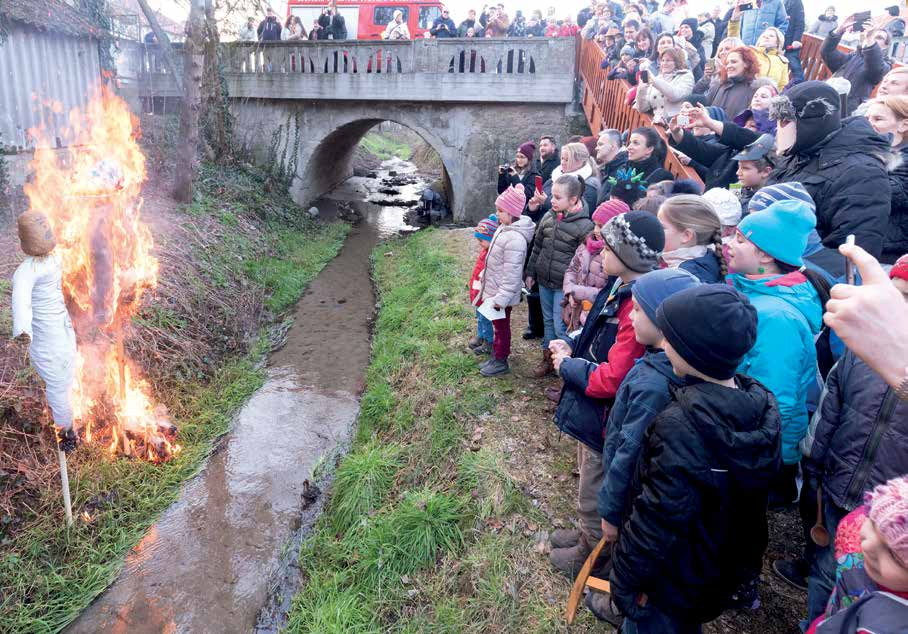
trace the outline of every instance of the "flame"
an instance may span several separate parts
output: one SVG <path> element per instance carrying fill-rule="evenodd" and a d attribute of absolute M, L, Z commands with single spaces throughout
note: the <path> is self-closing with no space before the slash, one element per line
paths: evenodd
<path fill-rule="evenodd" d="M 126 356 L 124 341 L 126 329 L 139 307 L 144 293 L 156 287 L 159 265 L 152 253 L 154 244 L 150 229 L 141 221 L 141 189 L 146 178 L 145 158 L 138 144 L 138 123 L 123 101 L 102 85 L 83 110 L 73 109 L 68 115 L 68 127 L 64 134 L 68 155 L 55 150 L 52 137 L 41 127 L 29 131 L 38 144 L 31 166 L 35 179 L 24 187 L 31 209 L 46 214 L 57 238 L 56 250 L 63 262 L 63 291 L 79 342 L 73 398 L 76 426 L 85 442 L 107 445 L 112 454 L 125 454 L 158 462 L 171 457 L 177 448 L 170 442 L 176 431 L 163 407 L 153 405 L 148 384 Z"/>

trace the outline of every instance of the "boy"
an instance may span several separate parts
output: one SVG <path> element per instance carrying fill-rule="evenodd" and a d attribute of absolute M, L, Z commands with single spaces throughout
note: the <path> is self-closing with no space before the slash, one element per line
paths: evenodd
<path fill-rule="evenodd" d="M 738 164 L 737 172 L 738 182 L 740 186 L 738 193 L 742 208 L 746 208 L 750 200 L 756 192 L 766 184 L 773 170 L 775 162 L 774 150 L 775 144 L 774 136 L 767 134 L 763 134 L 753 143 L 737 154 L 732 157 Z"/>
<path fill-rule="evenodd" d="M 732 593 L 762 559 L 768 536 L 766 513 L 769 487 L 780 467 L 780 415 L 772 394 L 753 379 L 734 373 L 756 340 L 756 311 L 742 294 L 726 285 L 700 285 L 672 295 L 657 308 L 655 325 L 664 335 L 663 347 L 675 375 L 685 380 L 682 387 L 672 389 L 669 405 L 653 419 L 646 434 L 632 488 L 632 501 L 612 552 L 611 597 L 626 618 L 623 631 L 630 634 L 700 632 L 700 625 L 717 617 L 729 606 Z"/>
<path fill-rule="evenodd" d="M 479 253 L 470 278 L 469 293 L 470 302 L 473 303 L 482 286 L 482 281 L 481 277 L 484 269 L 489 247 L 498 225 L 497 215 L 493 214 L 479 222 L 474 232 L 474 237 L 477 241 L 479 248 Z M 468 345 L 476 355 L 488 355 L 492 353 L 493 333 L 493 327 L 492 322 L 482 315 L 477 308 L 476 312 L 477 320 L 477 334 L 470 341 Z"/>

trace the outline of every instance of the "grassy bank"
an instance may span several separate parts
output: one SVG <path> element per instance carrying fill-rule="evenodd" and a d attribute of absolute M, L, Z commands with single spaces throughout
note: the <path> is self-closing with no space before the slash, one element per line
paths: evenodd
<path fill-rule="evenodd" d="M 261 385 L 264 376 L 258 364 L 270 346 L 263 325 L 294 304 L 308 283 L 338 251 L 350 226 L 313 222 L 289 200 L 286 191 L 240 169 L 206 166 L 201 171 L 197 196 L 191 205 L 174 210 L 151 199 L 145 202 L 162 266 L 159 287 L 133 322 L 127 345 L 130 355 L 142 364 L 153 385 L 156 399 L 166 404 L 180 429 L 178 441 L 183 451 L 162 466 L 125 458 L 111 459 L 101 447 L 83 446 L 70 456 L 69 467 L 76 524 L 66 531 L 63 522 L 55 449 L 48 430 L 16 412 L 26 401 L 7 402 L 0 428 L 0 456 L 17 458 L 17 467 L 0 470 L 0 556 L 0 632 L 52 632 L 67 624 L 116 577 L 126 553 L 139 541 L 158 515 L 177 498 L 181 484 L 198 471 L 217 438 L 229 430 L 232 413 Z M 0 309 L 8 308 L 8 292 L 4 290 Z M 21 379 L 28 384 L 25 367 Z"/>
<path fill-rule="evenodd" d="M 527 408 L 538 405 L 516 377 L 491 381 L 478 376 L 476 357 L 464 347 L 475 321 L 465 301 L 469 257 L 459 233 L 429 230 L 378 247 L 374 257 L 376 281 L 381 303 L 357 434 L 351 453 L 339 463 L 327 509 L 300 555 L 307 582 L 293 603 L 289 632 L 486 632 L 495 631 L 550 632 L 559 628 L 567 582 L 551 574 L 540 551 L 546 520 L 522 466 L 525 452 L 535 453 L 545 440 L 545 422 L 528 429 Z M 563 446 L 538 463 L 566 462 L 570 454 Z"/>
<path fill-rule="evenodd" d="M 405 160 L 409 160 L 412 154 L 412 150 L 410 146 L 393 136 L 388 134 L 382 134 L 374 131 L 366 134 L 360 142 L 361 147 L 370 154 L 382 160 L 388 160 L 395 157 Z"/>

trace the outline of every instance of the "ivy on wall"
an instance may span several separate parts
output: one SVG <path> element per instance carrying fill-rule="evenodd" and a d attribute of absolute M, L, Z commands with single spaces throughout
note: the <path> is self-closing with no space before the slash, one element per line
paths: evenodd
<path fill-rule="evenodd" d="M 115 44 L 111 35 L 112 29 L 112 23 L 110 17 L 110 8 L 107 0 L 79 0 L 79 10 L 99 31 L 94 35 L 98 40 L 100 66 L 105 75 L 112 77 L 117 72 L 111 48 Z"/>

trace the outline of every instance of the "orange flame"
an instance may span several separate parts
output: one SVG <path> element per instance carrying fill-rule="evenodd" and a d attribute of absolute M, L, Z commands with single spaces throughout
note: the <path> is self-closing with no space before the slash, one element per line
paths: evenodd
<path fill-rule="evenodd" d="M 79 350 L 73 399 L 76 422 L 85 442 L 107 444 L 113 454 L 121 453 L 160 462 L 175 453 L 169 438 L 176 434 L 163 406 L 155 407 L 149 396 L 149 386 L 126 357 L 123 341 L 126 328 L 138 309 L 144 292 L 156 286 L 158 270 L 151 232 L 141 219 L 141 188 L 146 178 L 145 158 L 138 144 L 138 122 L 121 99 L 102 86 L 92 97 L 84 110 L 74 109 L 69 113 L 69 126 L 64 135 L 67 154 L 54 150 L 51 138 L 42 127 L 28 131 L 39 142 L 31 166 L 35 179 L 24 187 L 31 208 L 47 215 L 57 239 L 56 251 L 63 261 L 63 290 L 76 332 Z"/>

